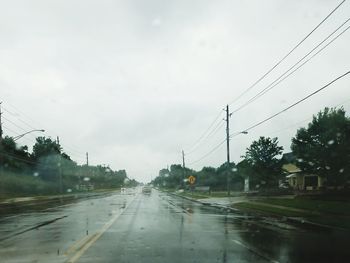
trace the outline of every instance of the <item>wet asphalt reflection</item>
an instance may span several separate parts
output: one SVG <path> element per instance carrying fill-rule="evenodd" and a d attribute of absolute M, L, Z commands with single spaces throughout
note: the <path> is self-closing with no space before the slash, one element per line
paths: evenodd
<path fill-rule="evenodd" d="M 319 229 L 309 229 L 293 225 L 274 219 L 234 213 L 193 202 L 153 190 L 149 196 L 130 189 L 128 193 L 117 193 L 111 196 L 98 197 L 36 212 L 23 213 L 0 219 L 0 254 L 1 262 L 348 262 L 350 251 L 348 247 L 350 239 L 349 233 Z"/>

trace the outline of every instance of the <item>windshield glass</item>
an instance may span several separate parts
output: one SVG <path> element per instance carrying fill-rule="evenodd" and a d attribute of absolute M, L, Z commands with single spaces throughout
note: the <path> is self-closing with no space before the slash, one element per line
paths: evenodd
<path fill-rule="evenodd" d="M 163 1 L 158 0 L 76 1 L 13 0 L 0 2 L 0 262 L 282 262 L 348 262 L 350 251 L 347 247 L 350 241 L 350 51 L 350 2 L 345 0 L 280 1 L 276 0 L 226 1 L 195 0 Z"/>

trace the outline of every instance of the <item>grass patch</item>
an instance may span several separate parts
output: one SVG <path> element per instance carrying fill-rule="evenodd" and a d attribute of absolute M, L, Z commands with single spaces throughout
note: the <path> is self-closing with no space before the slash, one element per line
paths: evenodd
<path fill-rule="evenodd" d="M 272 215 L 290 217 L 299 217 L 303 218 L 308 221 L 313 223 L 335 227 L 340 228 L 350 229 L 350 216 L 346 215 L 322 214 L 315 214 L 315 212 L 319 213 L 319 210 L 311 210 L 297 211 L 289 210 L 294 208 L 299 209 L 307 208 L 309 206 L 304 205 L 292 206 L 293 202 L 287 202 L 285 198 L 282 202 L 278 202 L 274 199 L 273 202 L 267 202 L 266 200 L 262 200 L 258 202 L 242 202 L 234 204 L 235 208 L 252 212 L 256 212 L 267 215 Z M 276 205 L 281 206 L 286 203 L 290 206 L 284 206 L 287 208 L 276 207 L 270 205 Z M 327 210 L 322 210 L 323 212 L 329 210 L 334 211 L 335 208 L 331 209 L 327 206 Z M 326 205 L 330 205 L 328 201 Z M 293 201 L 292 199 L 287 201 Z M 298 199 L 294 201 L 299 201 Z M 310 205 L 309 203 L 306 204 Z"/>
<path fill-rule="evenodd" d="M 256 201 L 261 202 L 267 204 L 283 206 L 293 208 L 301 209 L 309 211 L 311 213 L 315 213 L 315 212 L 323 214 L 342 215 L 350 216 L 350 202 L 334 201 L 330 201 L 318 200 L 298 198 L 293 199 L 271 198 L 267 198 Z"/>
<path fill-rule="evenodd" d="M 176 193 L 183 196 L 190 197 L 197 199 L 214 198 L 218 198 L 233 197 L 242 195 L 242 193 L 240 192 L 231 192 L 229 197 L 226 191 L 212 191 L 210 194 L 206 192 L 198 192 L 194 191 L 192 194 L 190 191 L 188 191 L 181 193 Z"/>
<path fill-rule="evenodd" d="M 235 203 L 234 206 L 235 208 L 253 211 L 257 211 L 262 213 L 265 214 L 270 214 L 282 216 L 295 217 L 304 217 L 310 214 L 294 211 L 286 210 L 286 209 L 269 206 L 268 206 L 261 204 L 246 202 Z"/>

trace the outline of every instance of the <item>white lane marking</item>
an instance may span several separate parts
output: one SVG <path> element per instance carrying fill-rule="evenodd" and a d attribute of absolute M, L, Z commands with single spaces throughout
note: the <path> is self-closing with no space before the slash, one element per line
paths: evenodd
<path fill-rule="evenodd" d="M 232 241 L 241 246 L 245 248 L 262 257 L 265 259 L 269 260 L 272 263 L 278 263 L 280 262 L 273 259 L 266 255 L 265 255 L 253 248 L 248 246 L 237 240 L 232 240 Z"/>
<path fill-rule="evenodd" d="M 138 195 L 135 195 L 135 196 L 125 207 L 121 212 L 117 214 L 110 220 L 97 232 L 89 239 L 87 243 L 84 244 L 77 252 L 74 256 L 67 261 L 65 262 L 70 263 L 75 263 L 91 246 L 92 245 L 106 232 L 119 217 L 121 215 L 125 212 L 131 203 L 135 200 Z"/>

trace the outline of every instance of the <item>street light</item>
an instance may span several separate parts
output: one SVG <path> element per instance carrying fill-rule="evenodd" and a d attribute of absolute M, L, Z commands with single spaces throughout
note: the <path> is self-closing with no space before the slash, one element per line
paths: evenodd
<path fill-rule="evenodd" d="M 15 141 L 21 138 L 27 134 L 37 131 L 40 132 L 45 132 L 45 130 L 43 129 L 36 129 L 29 131 L 20 135 L 13 137 L 11 138 Z"/>

